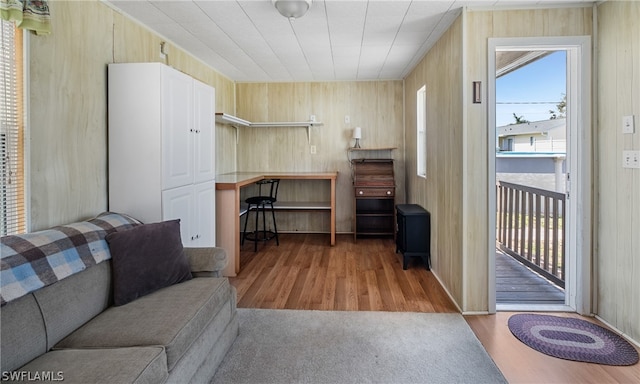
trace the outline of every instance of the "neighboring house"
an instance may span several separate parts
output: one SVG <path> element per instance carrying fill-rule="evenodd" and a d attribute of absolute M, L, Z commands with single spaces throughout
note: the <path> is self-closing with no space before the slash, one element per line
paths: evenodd
<path fill-rule="evenodd" d="M 566 118 L 559 118 L 553 119 L 502 126 L 496 128 L 498 141 L 498 147 L 499 151 L 529 152 L 566 153 Z"/>
<path fill-rule="evenodd" d="M 640 243 L 637 235 L 640 231 L 640 187 L 638 170 L 621 168 L 621 150 L 640 149 L 640 133 L 622 135 L 619 119 L 626 115 L 640 116 L 636 74 L 640 65 L 640 22 L 640 1 L 598 1 L 583 7 L 536 9 L 465 9 L 438 41 L 404 79 L 321 83 L 239 83 L 220 74 L 175 46 L 171 46 L 170 65 L 216 87 L 216 111 L 234 113 L 249 120 L 286 119 L 314 114 L 325 126 L 308 130 L 288 128 L 235 130 L 231 127 L 217 126 L 217 164 L 219 173 L 263 167 L 280 171 L 329 168 L 339 170 L 337 209 L 345 214 L 337 219 L 338 231 L 348 231 L 352 196 L 346 150 L 351 144 L 351 126 L 346 126 L 345 115 L 363 129 L 362 146 L 397 147 L 393 153 L 397 166 L 398 200 L 421 204 L 432 213 L 432 270 L 463 313 L 488 313 L 490 299 L 487 251 L 494 240 L 487 237 L 488 208 L 489 168 L 486 154 L 496 145 L 488 142 L 488 102 L 472 103 L 472 81 L 488 82 L 487 39 L 495 37 L 590 36 L 592 84 L 591 124 L 582 129 L 591 133 L 591 163 L 587 171 L 593 176 L 591 194 L 594 198 L 582 207 L 592 218 L 588 266 L 594 281 L 587 294 L 595 315 L 635 340 L 640 342 Z M 159 61 L 160 45 L 166 40 L 97 1 L 51 1 L 53 35 L 29 37 L 29 145 L 31 229 L 35 230 L 90 217 L 108 208 L 106 65 L 112 62 Z M 427 84 L 427 178 L 417 176 L 415 155 L 416 91 Z M 309 154 L 309 141 L 318 148 L 316 154 Z"/>
<path fill-rule="evenodd" d="M 497 146 L 498 150 L 496 154 L 496 179 L 502 181 L 559 192 L 565 192 L 565 184 L 566 134 L 566 118 L 562 118 L 502 126 L 496 128 Z"/>

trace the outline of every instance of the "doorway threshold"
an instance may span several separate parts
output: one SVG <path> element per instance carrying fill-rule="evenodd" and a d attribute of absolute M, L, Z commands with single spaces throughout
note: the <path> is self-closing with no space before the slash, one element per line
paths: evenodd
<path fill-rule="evenodd" d="M 574 309 L 567 305 L 549 304 L 502 304 L 496 303 L 496 311 L 501 312 L 576 312 Z"/>

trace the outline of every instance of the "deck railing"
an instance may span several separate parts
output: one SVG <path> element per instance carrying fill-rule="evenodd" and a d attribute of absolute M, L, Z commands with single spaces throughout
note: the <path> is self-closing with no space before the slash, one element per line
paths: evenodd
<path fill-rule="evenodd" d="M 565 271 L 565 251 L 564 247 L 565 231 L 565 194 L 506 182 L 498 181 L 496 185 L 497 191 L 497 240 L 500 250 L 509 254 L 560 286 L 564 289 Z"/>

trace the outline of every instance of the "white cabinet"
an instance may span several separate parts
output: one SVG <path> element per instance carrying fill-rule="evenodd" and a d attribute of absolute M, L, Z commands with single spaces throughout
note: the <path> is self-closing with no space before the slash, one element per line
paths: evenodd
<path fill-rule="evenodd" d="M 199 81 L 194 80 L 193 95 L 195 136 L 199 139 L 195 141 L 194 150 L 194 182 L 202 182 L 214 179 L 216 174 L 215 167 L 215 96 L 215 89 Z"/>
<path fill-rule="evenodd" d="M 163 127 L 162 131 L 163 159 L 163 189 L 171 188 L 184 185 L 191 182 L 200 182 L 215 179 L 215 114 L 214 110 L 215 102 L 215 89 L 180 72 L 164 67 L 162 88 L 162 117 Z"/>
<path fill-rule="evenodd" d="M 195 247 L 208 246 L 215 243 L 215 238 L 214 233 L 205 229 L 215 227 L 215 182 L 210 181 L 202 183 L 169 189 L 162 192 L 162 203 L 163 219 L 168 220 L 177 218 L 181 218 L 181 236 L 184 247 Z"/>
<path fill-rule="evenodd" d="M 109 210 L 129 214 L 145 222 L 155 222 L 177 218 L 181 219 L 182 240 L 185 246 L 215 246 L 215 89 L 163 64 L 157 63 L 133 63 L 129 64 L 110 64 L 108 72 L 109 154 Z"/>
<path fill-rule="evenodd" d="M 160 99 L 162 116 L 161 121 L 162 127 L 160 131 L 162 135 L 162 189 L 168 189 L 192 183 L 194 179 L 193 167 L 193 150 L 195 137 L 194 124 L 193 89 L 193 82 L 191 78 L 184 74 L 166 67 L 161 67 L 161 90 Z"/>

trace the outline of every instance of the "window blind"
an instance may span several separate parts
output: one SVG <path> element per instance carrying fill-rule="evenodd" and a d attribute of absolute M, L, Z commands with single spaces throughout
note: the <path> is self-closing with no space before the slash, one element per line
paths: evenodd
<path fill-rule="evenodd" d="M 24 166 L 23 157 L 24 141 L 23 102 L 22 33 L 13 23 L 2 20 L 2 25 L 0 55 L 0 76 L 3 80 L 0 84 L 0 206 L 0 236 L 26 232 L 25 213 L 24 182 Z"/>

